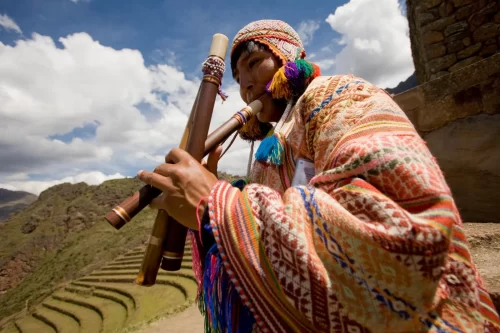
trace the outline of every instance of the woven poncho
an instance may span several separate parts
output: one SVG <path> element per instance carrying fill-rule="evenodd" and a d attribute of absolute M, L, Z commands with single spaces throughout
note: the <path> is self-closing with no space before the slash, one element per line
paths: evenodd
<path fill-rule="evenodd" d="M 438 164 L 404 113 L 386 92 L 360 78 L 348 75 L 315 78 L 300 97 L 290 113 L 281 121 L 280 136 L 282 153 L 279 165 L 256 160 L 252 169 L 250 183 L 241 190 L 224 181 L 219 181 L 210 193 L 204 246 L 208 246 L 206 232 L 216 241 L 201 252 L 204 257 L 204 278 L 199 280 L 202 291 L 199 300 L 202 311 L 206 313 L 206 330 L 210 332 L 249 332 L 253 329 L 263 332 L 500 332 L 500 321 L 471 256 L 458 210 Z M 244 28 L 235 39 L 235 44 L 248 39 L 268 42 L 288 60 L 302 50 L 294 33 L 278 22 L 259 21 Z M 312 161 L 316 175 L 306 184 L 290 186 L 299 157 Z"/>

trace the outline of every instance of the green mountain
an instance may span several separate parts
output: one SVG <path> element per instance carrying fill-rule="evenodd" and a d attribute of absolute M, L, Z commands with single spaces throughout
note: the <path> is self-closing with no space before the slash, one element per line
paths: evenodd
<path fill-rule="evenodd" d="M 35 201 L 37 200 L 37 196 L 31 193 L 26 192 L 22 191 L 11 191 L 6 189 L 0 188 L 0 221 L 7 219 L 10 214 L 20 211 L 27 207 Z"/>
<path fill-rule="evenodd" d="M 90 186 L 84 183 L 72 184 L 61 184 L 50 188 L 40 194 L 38 200 L 25 209 L 13 214 L 5 221 L 0 224 L 0 320 L 23 309 L 28 304 L 36 304 L 56 290 L 59 285 L 86 275 L 131 249 L 143 244 L 149 235 L 156 212 L 146 208 L 118 232 L 102 218 L 108 211 L 143 185 L 138 179 L 122 179 L 107 181 L 98 186 Z"/>

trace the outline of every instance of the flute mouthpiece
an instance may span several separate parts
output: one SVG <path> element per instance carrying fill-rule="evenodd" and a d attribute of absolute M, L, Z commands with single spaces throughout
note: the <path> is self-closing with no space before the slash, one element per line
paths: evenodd
<path fill-rule="evenodd" d="M 221 59 L 225 59 L 227 49 L 229 41 L 227 36 L 226 36 L 222 34 L 218 33 L 213 36 L 212 42 L 209 53 L 209 56 L 217 56 L 221 58 Z"/>
<path fill-rule="evenodd" d="M 261 101 L 257 99 L 258 100 L 255 100 L 246 106 L 250 108 L 253 115 L 257 114 L 262 109 L 262 105 L 263 106 Z"/>

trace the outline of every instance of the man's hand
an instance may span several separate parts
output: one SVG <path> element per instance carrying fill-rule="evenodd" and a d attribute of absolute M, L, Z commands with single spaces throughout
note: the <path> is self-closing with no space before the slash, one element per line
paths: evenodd
<path fill-rule="evenodd" d="M 150 207 L 154 209 L 163 209 L 171 216 L 186 227 L 197 230 L 198 229 L 197 216 L 201 216 L 207 204 L 207 199 L 200 204 L 199 211 L 196 210 L 200 199 L 208 197 L 212 188 L 218 180 L 209 169 L 204 167 L 189 154 L 182 149 L 176 148 L 168 153 L 165 159 L 166 163 L 162 164 L 155 168 L 154 172 L 140 170 L 137 176 L 143 182 L 161 190 L 163 193 L 151 202 Z M 217 160 L 214 165 L 210 157 L 207 163 L 210 167 L 215 166 L 215 174 L 216 172 Z"/>

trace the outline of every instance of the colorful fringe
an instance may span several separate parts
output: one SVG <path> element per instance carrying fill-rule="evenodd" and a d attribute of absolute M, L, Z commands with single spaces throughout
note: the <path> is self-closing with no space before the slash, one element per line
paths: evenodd
<path fill-rule="evenodd" d="M 297 59 L 297 60 L 288 62 L 277 71 L 270 82 L 268 84 L 266 88 L 273 98 L 278 99 L 284 99 L 289 100 L 293 97 L 298 97 L 302 94 L 313 79 L 321 75 L 320 68 L 315 64 L 309 62 L 304 59 Z"/>
<path fill-rule="evenodd" d="M 268 84 L 266 88 L 273 98 L 290 100 L 298 97 L 302 94 L 313 79 L 321 75 L 320 70 L 318 66 L 303 59 L 298 59 L 293 62 L 288 62 L 276 72 L 273 78 Z M 284 140 L 280 137 L 280 133 L 277 132 L 272 135 L 265 138 L 261 143 L 255 155 L 256 160 L 268 164 L 279 166 L 283 164 L 284 144 Z"/>
<path fill-rule="evenodd" d="M 265 138 L 261 143 L 255 155 L 256 160 L 260 162 L 274 165 L 279 166 L 283 164 L 284 146 L 282 142 L 279 137 L 279 133 L 273 133 L 272 135 Z"/>
<path fill-rule="evenodd" d="M 188 230 L 188 236 L 191 242 L 192 246 L 192 267 L 198 286 L 197 295 L 197 299 L 201 293 L 201 287 L 203 279 L 203 265 L 202 258 L 204 254 L 201 252 L 203 248 L 202 244 L 199 243 L 199 239 L 197 236 L 196 231 Z"/>
<path fill-rule="evenodd" d="M 224 268 L 216 243 L 214 241 L 210 225 L 201 223 L 203 229 L 200 234 L 203 238 L 198 238 L 196 232 L 191 230 L 189 232 L 193 248 L 193 268 L 198 285 L 198 288 L 196 300 L 199 310 L 205 319 L 204 325 L 206 333 L 251 333 L 255 323 L 255 319 L 247 307 L 242 304 L 240 297 Z M 249 180 L 241 178 L 231 182 L 232 186 L 242 190 L 247 184 Z"/>
<path fill-rule="evenodd" d="M 221 98 L 222 100 L 222 104 L 229 96 L 222 90 L 221 86 L 222 88 L 222 81 L 221 84 L 218 89 L 218 94 Z"/>
<path fill-rule="evenodd" d="M 296 59 L 298 60 L 288 62 L 277 71 L 270 82 L 267 84 L 266 91 L 275 99 L 282 99 L 289 100 L 293 98 L 298 98 L 315 78 L 321 75 L 320 67 L 315 64 L 309 62 L 304 59 Z M 255 117 L 251 117 L 248 121 L 239 131 L 239 136 L 243 139 L 249 141 L 262 140 L 264 136 L 263 133 L 268 133 L 271 127 L 270 124 L 263 124 Z M 262 158 L 262 160 L 273 159 L 270 155 L 269 158 Z M 280 147 L 275 147 L 275 149 L 269 151 L 276 151 Z M 279 142 L 273 139 L 275 143 Z"/>
<path fill-rule="evenodd" d="M 224 268 L 218 250 L 217 245 L 213 244 L 206 256 L 204 266 L 203 285 L 198 301 L 198 308 L 205 318 L 205 333 L 251 333 L 255 323 L 255 319 L 247 307 L 242 304 L 240 297 Z"/>

